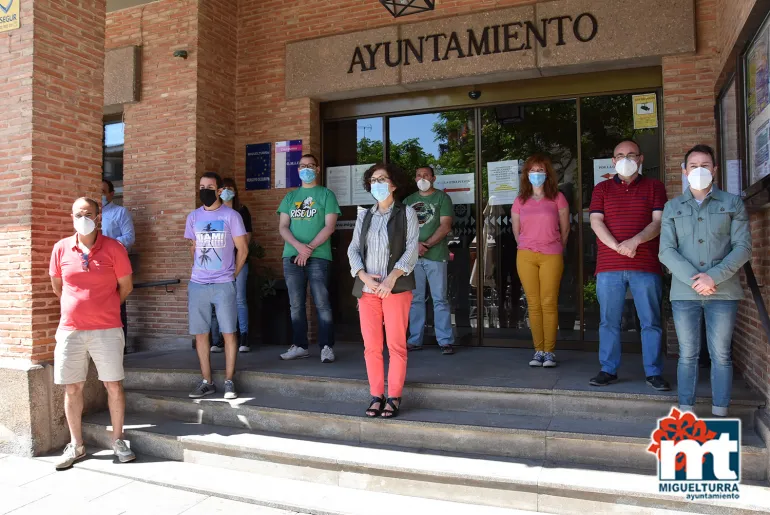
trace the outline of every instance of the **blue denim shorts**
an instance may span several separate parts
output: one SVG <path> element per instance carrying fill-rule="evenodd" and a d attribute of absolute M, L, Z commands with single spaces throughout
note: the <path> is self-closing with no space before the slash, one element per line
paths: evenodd
<path fill-rule="evenodd" d="M 215 310 L 221 333 L 226 334 L 235 333 L 237 329 L 237 309 L 235 281 L 226 283 L 202 284 L 192 282 L 188 283 L 188 313 L 190 334 L 194 335 L 207 333 L 211 330 L 212 306 Z"/>

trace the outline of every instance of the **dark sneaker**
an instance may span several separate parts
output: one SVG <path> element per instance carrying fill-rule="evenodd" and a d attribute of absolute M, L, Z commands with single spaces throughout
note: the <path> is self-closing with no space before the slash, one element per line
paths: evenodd
<path fill-rule="evenodd" d="M 531 367 L 542 367 L 545 359 L 545 353 L 542 351 L 536 351 L 532 359 L 529 363 L 530 368 Z"/>
<path fill-rule="evenodd" d="M 418 351 L 423 349 L 422 345 L 408 344 L 407 345 L 407 350 L 410 351 Z"/>
<path fill-rule="evenodd" d="M 216 393 L 216 388 L 214 384 L 206 382 L 206 380 L 202 380 L 197 386 L 189 395 L 190 398 L 200 398 Z"/>
<path fill-rule="evenodd" d="M 455 353 L 455 352 L 452 345 L 441 346 L 442 354 L 443 355 L 451 355 Z"/>
<path fill-rule="evenodd" d="M 654 376 L 650 376 L 646 378 L 647 384 L 657 391 L 670 391 L 671 388 L 668 382 L 663 379 L 659 374 Z"/>
<path fill-rule="evenodd" d="M 543 367 L 546 368 L 552 368 L 557 366 L 557 363 L 556 358 L 554 353 L 549 352 L 545 352 L 544 355 Z"/>
<path fill-rule="evenodd" d="M 601 371 L 596 376 L 589 381 L 589 384 L 593 386 L 606 386 L 618 380 L 618 376 Z"/>
<path fill-rule="evenodd" d="M 234 384 L 232 380 L 226 380 L 224 383 L 224 399 L 237 399 L 238 395 L 235 389 Z"/>

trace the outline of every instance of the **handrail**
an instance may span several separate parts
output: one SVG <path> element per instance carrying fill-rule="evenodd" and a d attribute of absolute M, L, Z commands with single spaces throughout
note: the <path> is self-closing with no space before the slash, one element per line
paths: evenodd
<path fill-rule="evenodd" d="M 147 288 L 161 286 L 165 286 L 166 293 L 173 293 L 173 290 L 169 290 L 167 286 L 181 283 L 180 279 L 171 279 L 169 280 L 154 281 L 139 283 L 135 283 L 133 286 L 134 289 Z"/>
<path fill-rule="evenodd" d="M 765 332 L 766 337 L 770 342 L 770 318 L 757 281 L 750 262 L 747 262 L 744 266 L 744 271 L 746 275 L 748 285 L 752 293 L 759 317 Z"/>

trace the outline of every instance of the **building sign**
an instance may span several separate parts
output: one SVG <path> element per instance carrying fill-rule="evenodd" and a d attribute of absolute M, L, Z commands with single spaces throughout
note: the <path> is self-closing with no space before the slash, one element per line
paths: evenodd
<path fill-rule="evenodd" d="M 0 32 L 4 32 L 20 28 L 20 4 L 21 0 L 0 0 Z"/>
<path fill-rule="evenodd" d="M 598 19 L 591 13 L 585 12 L 574 17 L 566 15 L 542 19 L 538 22 L 527 20 L 488 26 L 479 31 L 469 27 L 465 32 L 437 33 L 391 41 L 372 43 L 357 46 L 353 53 L 348 73 L 373 71 L 381 67 L 396 67 L 403 65 L 421 64 L 426 61 L 434 62 L 527 50 L 531 50 L 535 46 L 545 47 L 590 42 L 597 36 L 599 29 Z M 552 24 L 555 28 L 555 33 L 548 31 Z"/>
<path fill-rule="evenodd" d="M 475 173 L 461 173 L 455 174 L 437 175 L 434 183 L 434 187 L 439 190 L 444 191 L 451 199 L 454 205 L 465 204 L 475 204 Z"/>
<path fill-rule="evenodd" d="M 275 184 L 276 189 L 288 188 L 292 188 L 301 186 L 301 181 L 298 174 L 298 166 L 302 156 L 302 140 L 289 140 L 276 143 Z"/>
<path fill-rule="evenodd" d="M 633 95 L 632 99 L 634 128 L 635 130 L 656 128 L 658 127 L 657 102 L 655 93 L 649 93 L 651 94 Z"/>
<path fill-rule="evenodd" d="M 246 190 L 255 190 L 270 189 L 271 159 L 271 143 L 256 144 L 246 145 L 246 156 L 245 187 Z"/>

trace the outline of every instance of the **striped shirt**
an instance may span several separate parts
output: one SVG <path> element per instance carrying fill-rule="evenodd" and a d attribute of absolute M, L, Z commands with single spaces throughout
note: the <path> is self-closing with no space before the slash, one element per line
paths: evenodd
<path fill-rule="evenodd" d="M 390 247 L 387 226 L 392 210 L 392 205 L 386 213 L 380 213 L 376 204 L 371 209 L 373 214 L 366 241 L 366 263 L 362 259 L 362 250 L 360 246 L 360 237 L 364 218 L 368 210 L 364 209 L 359 210 L 352 240 L 348 250 L 348 254 L 352 276 L 356 277 L 362 269 L 370 275 L 379 275 L 381 280 L 387 277 L 390 257 Z M 396 263 L 395 268 L 403 271 L 405 276 L 411 274 L 417 262 L 419 255 L 418 249 L 419 229 L 419 223 L 415 209 L 405 205 L 407 228 L 406 249 L 404 253 Z M 363 293 L 375 293 L 364 284 Z"/>
<path fill-rule="evenodd" d="M 626 184 L 616 176 L 600 183 L 594 189 L 589 213 L 600 213 L 604 215 L 604 223 L 614 238 L 620 243 L 634 237 L 645 229 L 652 221 L 653 211 L 663 211 L 667 198 L 665 187 L 661 181 L 640 175 L 630 184 Z M 597 239 L 598 253 L 595 273 L 614 271 L 636 271 L 663 274 L 658 257 L 660 238 L 655 238 L 639 245 L 634 258 L 624 256 L 612 250 Z"/>

